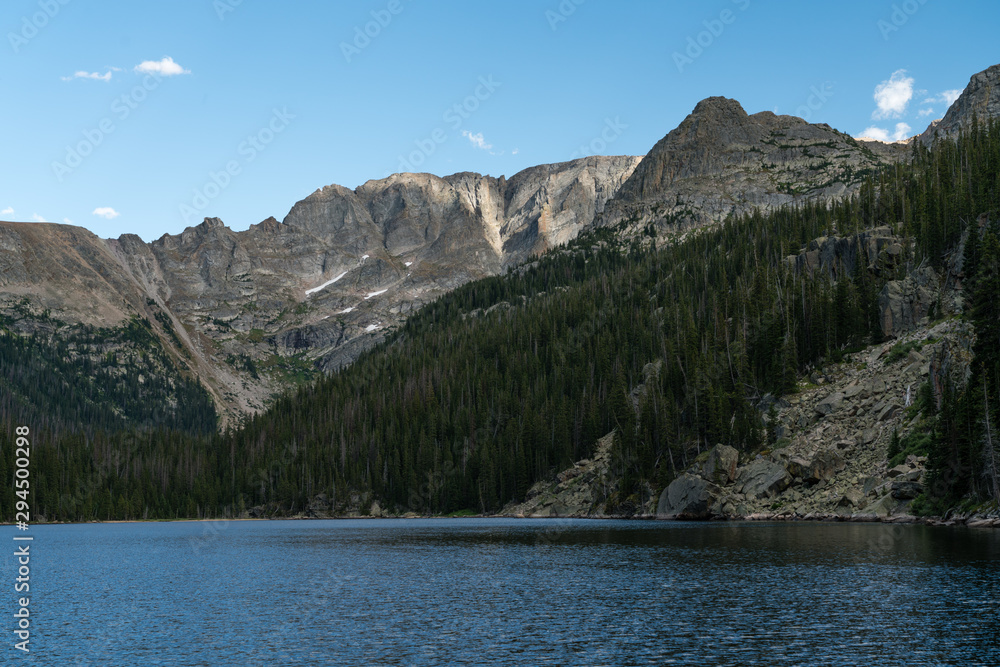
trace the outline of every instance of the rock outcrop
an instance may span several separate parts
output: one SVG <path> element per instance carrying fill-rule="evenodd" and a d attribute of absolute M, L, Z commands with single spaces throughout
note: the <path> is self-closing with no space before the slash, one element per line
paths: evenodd
<path fill-rule="evenodd" d="M 881 316 L 881 329 L 886 336 L 893 336 L 912 331 L 925 322 L 933 307 L 938 302 L 941 288 L 941 279 L 935 270 L 930 267 L 922 267 L 907 275 L 906 279 L 889 281 L 878 296 L 878 305 Z"/>
<path fill-rule="evenodd" d="M 657 508 L 657 516 L 661 518 L 678 519 L 705 519 L 711 516 L 710 509 L 718 497 L 719 487 L 698 476 L 686 473 L 676 478 L 662 493 Z"/>

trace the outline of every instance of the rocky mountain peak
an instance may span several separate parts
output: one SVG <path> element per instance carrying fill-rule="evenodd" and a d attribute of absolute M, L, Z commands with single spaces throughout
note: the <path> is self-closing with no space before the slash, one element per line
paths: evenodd
<path fill-rule="evenodd" d="M 728 215 L 753 209 L 776 207 L 806 198 L 830 199 L 842 196 L 861 182 L 858 175 L 904 153 L 901 147 L 884 145 L 867 148 L 825 124 L 810 124 L 800 118 L 765 111 L 749 115 L 737 101 L 723 97 L 711 97 L 700 101 L 680 125 L 657 143 L 616 194 L 601 222 L 612 227 L 624 222 L 635 234 L 655 228 L 658 234 L 671 234 L 687 228 L 721 221 Z"/>
<path fill-rule="evenodd" d="M 930 145 L 936 135 L 942 137 L 950 136 L 969 126 L 975 117 L 981 121 L 991 118 L 1000 117 L 1000 64 L 996 64 L 972 76 L 969 83 L 956 101 L 951 105 L 942 119 L 933 122 L 918 138 L 926 145 Z"/>

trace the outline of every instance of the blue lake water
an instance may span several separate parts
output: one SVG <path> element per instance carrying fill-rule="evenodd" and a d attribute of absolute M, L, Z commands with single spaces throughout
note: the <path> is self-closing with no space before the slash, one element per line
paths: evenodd
<path fill-rule="evenodd" d="M 15 565 L 11 546 L 2 561 L 6 637 L 1 664 L 79 665 L 1000 665 L 1000 533 L 988 530 L 859 524 L 680 523 L 567 520 L 453 519 L 104 524 L 32 527 L 31 655 L 12 649 Z M 4 527 L 0 536 L 10 546 L 15 531 Z"/>

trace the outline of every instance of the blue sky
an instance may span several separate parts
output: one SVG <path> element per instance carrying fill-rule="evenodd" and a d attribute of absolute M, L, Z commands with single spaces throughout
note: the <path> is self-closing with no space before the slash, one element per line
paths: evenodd
<path fill-rule="evenodd" d="M 513 0 L 501 3 L 413 0 L 266 2 L 262 0 L 5 0 L 0 6 L 0 94 L 3 98 L 0 137 L 0 220 L 72 222 L 107 238 L 135 232 L 148 241 L 216 215 L 238 230 L 272 216 L 282 219 L 295 202 L 331 182 L 351 187 L 399 171 L 424 171 L 442 175 L 463 171 L 509 176 L 526 167 L 594 154 L 644 154 L 708 95 L 737 98 L 749 113 L 766 110 L 805 116 L 856 136 L 905 137 L 922 131 L 974 74 L 1000 61 L 995 32 L 1000 28 L 1000 2 L 923 0 L 822 3 L 745 0 L 614 2 L 607 0 Z"/>

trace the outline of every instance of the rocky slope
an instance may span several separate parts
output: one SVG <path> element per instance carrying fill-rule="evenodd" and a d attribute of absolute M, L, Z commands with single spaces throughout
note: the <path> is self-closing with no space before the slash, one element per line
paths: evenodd
<path fill-rule="evenodd" d="M 631 508 L 633 515 L 671 519 L 820 519 L 866 521 L 913 521 L 911 503 L 925 489 L 925 457 L 904 452 L 890 463 L 889 448 L 894 432 L 903 442 L 910 433 L 926 430 L 919 404 L 921 392 L 939 405 L 946 377 L 961 385 L 968 380 L 972 335 L 968 324 L 961 319 L 963 273 L 958 249 L 942 274 L 926 266 L 913 267 L 902 279 L 889 281 L 878 297 L 883 333 L 889 341 L 847 356 L 842 362 L 815 369 L 800 381 L 797 392 L 783 397 L 766 396 L 759 407 L 772 432 L 773 445 L 753 457 L 721 444 L 701 453 L 692 465 L 656 495 L 645 494 L 640 507 Z M 565 516 L 598 517 L 621 513 L 621 508 L 608 508 L 617 483 L 610 469 L 612 433 L 601 440 L 594 456 L 532 487 L 524 502 L 506 507 L 502 515 L 533 517 Z M 869 271 L 897 271 L 904 241 L 888 225 L 845 237 L 823 237 L 812 241 L 785 261 L 798 271 L 825 271 L 834 276 L 852 273 L 856 262 L 863 262 Z M 1000 525 L 1000 516 L 995 514 L 951 517 L 978 526 Z M 942 309 L 935 322 L 928 316 L 935 305 Z"/>

